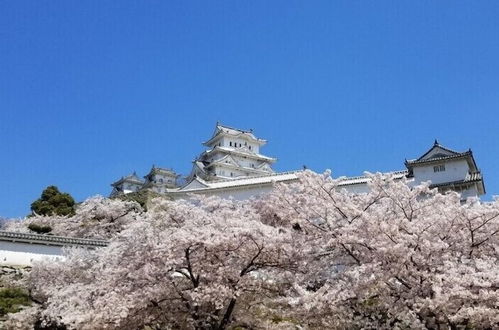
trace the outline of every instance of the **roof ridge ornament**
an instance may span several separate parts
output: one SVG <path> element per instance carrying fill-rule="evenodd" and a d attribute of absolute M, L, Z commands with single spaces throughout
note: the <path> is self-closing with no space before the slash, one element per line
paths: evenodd
<path fill-rule="evenodd" d="M 435 146 L 439 145 L 439 143 L 437 139 L 435 139 L 434 144 Z"/>

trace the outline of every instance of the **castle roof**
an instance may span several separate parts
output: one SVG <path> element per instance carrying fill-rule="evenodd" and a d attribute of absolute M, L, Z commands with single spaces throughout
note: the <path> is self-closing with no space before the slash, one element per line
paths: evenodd
<path fill-rule="evenodd" d="M 206 151 L 202 154 L 210 155 L 208 154 L 220 152 L 229 154 L 233 154 L 250 158 L 262 160 L 273 163 L 277 161 L 277 159 L 253 152 L 248 149 L 243 147 L 239 148 L 234 148 L 218 146 L 215 146 L 214 148 Z"/>
<path fill-rule="evenodd" d="M 482 175 L 480 172 L 472 172 L 467 174 L 465 178 L 461 180 L 456 180 L 456 181 L 433 184 L 430 185 L 430 188 L 446 188 L 444 187 L 452 188 L 462 186 L 466 186 L 471 183 L 479 183 L 477 186 L 478 190 L 480 194 L 485 194 L 485 188 Z"/>
<path fill-rule="evenodd" d="M 28 233 L 24 233 L 4 231 L 0 231 L 0 241 L 21 242 L 29 243 L 34 244 L 51 245 L 62 246 L 77 246 L 100 247 L 108 246 L 108 242 L 104 240 L 94 239 L 88 239 L 59 236 L 38 234 Z"/>
<path fill-rule="evenodd" d="M 445 161 L 456 159 L 466 159 L 469 165 L 471 172 L 477 172 L 479 171 L 472 153 L 471 149 L 463 152 L 458 152 L 445 147 L 440 144 L 435 139 L 434 145 L 425 153 L 417 159 L 411 160 L 406 160 L 405 164 L 409 171 L 412 176 L 412 167 L 417 166 Z"/>
<path fill-rule="evenodd" d="M 144 178 L 150 178 L 152 175 L 157 174 L 163 174 L 174 177 L 178 177 L 179 175 L 176 174 L 173 169 L 169 168 L 163 168 L 157 167 L 154 165 L 153 165 L 150 171 Z"/>
<path fill-rule="evenodd" d="M 204 168 L 209 168 L 213 166 L 217 166 L 229 169 L 239 170 L 256 174 L 257 175 L 259 174 L 273 172 L 270 168 L 268 171 L 265 167 L 266 164 L 264 163 L 257 167 L 252 167 L 242 166 L 229 156 L 226 156 L 205 166 Z M 269 168 L 268 166 L 267 164 L 267 168 Z"/>
<path fill-rule="evenodd" d="M 264 145 L 267 141 L 266 140 L 257 138 L 253 133 L 253 130 L 244 130 L 220 124 L 217 122 L 214 132 L 211 138 L 207 141 L 202 144 L 208 146 L 210 145 L 221 137 L 228 136 L 242 138 L 260 145 Z"/>
<path fill-rule="evenodd" d="M 126 182 L 131 183 L 139 184 L 143 184 L 144 182 L 144 180 L 143 180 L 137 176 L 136 172 L 133 172 L 133 173 L 127 176 L 123 177 L 110 185 L 114 187 Z"/>
<path fill-rule="evenodd" d="M 349 186 L 359 184 L 365 184 L 370 182 L 371 178 L 368 176 L 357 176 L 355 177 L 339 177 L 338 179 L 339 181 L 338 186 L 340 187 L 345 186 Z M 386 174 L 391 174 L 395 180 L 399 180 L 407 176 L 409 172 L 406 170 L 401 170 L 403 171 L 398 171 L 383 173 Z"/>
<path fill-rule="evenodd" d="M 285 172 L 255 176 L 230 179 L 223 179 L 209 182 L 197 177 L 187 185 L 179 189 L 177 192 L 182 193 L 188 193 L 201 192 L 224 189 L 237 188 L 254 186 L 267 185 L 276 182 L 289 182 L 298 180 L 296 173 L 300 171 L 293 171 L 289 172 Z M 188 186 L 194 187 L 192 189 Z"/>

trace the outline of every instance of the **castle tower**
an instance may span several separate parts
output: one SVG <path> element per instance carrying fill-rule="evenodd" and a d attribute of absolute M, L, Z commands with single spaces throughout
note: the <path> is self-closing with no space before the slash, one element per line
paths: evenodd
<path fill-rule="evenodd" d="M 471 149 L 463 152 L 454 151 L 441 145 L 436 139 L 433 146 L 425 153 L 417 159 L 411 160 L 406 160 L 405 164 L 408 170 L 408 177 L 414 179 L 414 184 L 419 184 L 427 181 L 431 182 L 430 188 L 436 188 L 443 193 L 447 191 L 455 191 L 461 194 L 461 198 L 464 200 L 468 197 L 476 197 L 485 194 L 485 187 L 482 175 L 476 163 Z"/>
<path fill-rule="evenodd" d="M 110 185 L 113 187 L 110 197 L 113 197 L 121 194 L 125 194 L 133 192 L 139 191 L 145 182 L 137 176 L 135 171 L 133 174 L 123 177 Z"/>
<path fill-rule="evenodd" d="M 142 188 L 150 190 L 159 193 L 163 193 L 167 192 L 167 189 L 176 188 L 176 180 L 178 176 L 172 169 L 168 169 L 156 167 L 155 168 L 154 164 L 149 173 L 145 177 L 145 182 Z"/>
<path fill-rule="evenodd" d="M 267 141 L 256 137 L 251 130 L 247 131 L 230 127 L 217 123 L 215 130 L 211 138 L 202 144 L 209 148 L 201 154 L 194 162 L 193 169 L 189 177 L 190 181 L 195 177 L 199 177 L 207 181 L 221 179 L 232 179 L 244 177 L 259 176 L 273 173 L 272 165 L 277 159 L 260 154 L 260 149 Z"/>

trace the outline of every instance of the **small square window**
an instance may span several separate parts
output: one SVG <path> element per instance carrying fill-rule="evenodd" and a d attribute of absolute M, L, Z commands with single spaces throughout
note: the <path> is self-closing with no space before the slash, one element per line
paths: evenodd
<path fill-rule="evenodd" d="M 433 166 L 434 173 L 435 172 L 441 172 L 445 171 L 445 165 L 435 165 L 437 166 Z"/>

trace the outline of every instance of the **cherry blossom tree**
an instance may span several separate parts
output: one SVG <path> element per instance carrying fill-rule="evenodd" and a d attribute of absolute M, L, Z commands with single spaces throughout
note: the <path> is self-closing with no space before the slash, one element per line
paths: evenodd
<path fill-rule="evenodd" d="M 141 207 L 138 203 L 131 201 L 124 201 L 105 198 L 101 196 L 96 196 L 86 200 L 77 206 L 75 215 L 69 216 L 48 215 L 48 216 L 37 215 L 25 218 L 25 219 L 6 222 L 3 230 L 21 232 L 32 232 L 32 230 L 38 228 L 45 229 L 44 231 L 54 235 L 67 236 L 85 238 L 94 238 L 107 239 L 113 237 L 124 229 L 129 223 L 133 222 L 140 216 L 143 211 Z"/>
<path fill-rule="evenodd" d="M 30 292 L 39 305 L 14 315 L 10 320 L 13 328 L 29 327 L 35 322 L 74 329 L 134 329 L 148 327 L 152 329 L 300 328 L 309 329 L 495 329 L 499 326 L 499 201 L 483 203 L 473 198 L 463 203 L 457 193 L 440 194 L 425 184 L 412 188 L 405 179 L 399 180 L 378 174 L 371 175 L 370 193 L 349 195 L 329 173 L 319 174 L 304 170 L 299 176 L 299 183 L 277 184 L 273 192 L 261 199 L 241 202 L 211 198 L 187 201 L 156 200 L 147 212 L 134 211 L 123 217 L 133 217 L 114 228 L 115 221 L 100 221 L 84 230 L 73 224 L 60 232 L 111 237 L 109 246 L 95 250 L 69 249 L 66 260 L 55 263 L 40 263 L 35 265 L 28 279 Z M 116 207 L 101 200 L 105 219 L 113 219 L 121 213 L 109 210 Z"/>
<path fill-rule="evenodd" d="M 59 263 L 42 263 L 35 266 L 29 276 L 30 288 L 34 299 L 42 303 L 37 319 L 44 319 L 47 324 L 57 324 L 78 329 L 139 329 L 145 327 L 158 328 L 224 329 L 235 324 L 244 325 L 258 317 L 263 303 L 274 298 L 275 303 L 287 295 L 293 281 L 293 272 L 299 259 L 291 231 L 263 224 L 251 204 L 213 199 L 201 199 L 196 206 L 189 202 L 171 202 L 162 200 L 148 212 L 144 214 L 113 239 L 108 247 L 96 250 L 69 250 L 67 259 Z M 26 320 L 33 320 L 33 309 L 26 312 Z M 16 323 L 24 318 L 16 316 Z"/>
<path fill-rule="evenodd" d="M 440 194 L 424 185 L 411 188 L 406 180 L 396 181 L 389 176 L 371 175 L 370 192 L 366 194 L 348 194 L 338 186 L 339 181 L 333 180 L 327 172 L 322 176 L 308 171 L 301 174 L 300 183 L 278 186 L 275 193 L 260 201 L 259 208 L 266 221 L 296 228 L 306 237 L 306 253 L 314 257 L 307 265 L 307 271 L 295 287 L 300 293 L 301 318 L 311 327 L 326 328 L 450 328 L 471 328 L 490 329 L 499 327 L 499 201 L 484 204 L 473 198 L 463 204 L 457 193 Z"/>

